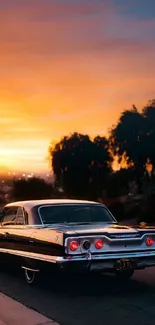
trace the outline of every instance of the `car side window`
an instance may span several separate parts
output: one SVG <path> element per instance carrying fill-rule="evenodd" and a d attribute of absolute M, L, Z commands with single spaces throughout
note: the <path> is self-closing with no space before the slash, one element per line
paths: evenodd
<path fill-rule="evenodd" d="M 18 225 L 24 225 L 25 224 L 25 220 L 24 211 L 22 207 L 18 207 L 16 221 L 15 219 L 15 224 Z"/>
<path fill-rule="evenodd" d="M 2 213 L 3 215 L 2 219 L 2 223 L 8 223 L 9 226 L 9 222 L 11 225 L 12 223 L 15 224 L 15 222 L 17 214 L 18 207 L 8 207 L 4 209 Z"/>

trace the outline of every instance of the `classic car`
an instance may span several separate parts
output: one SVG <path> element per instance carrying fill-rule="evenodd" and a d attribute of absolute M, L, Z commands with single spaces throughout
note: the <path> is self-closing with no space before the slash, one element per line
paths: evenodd
<path fill-rule="evenodd" d="M 144 229 L 119 225 L 114 217 L 104 204 L 95 202 L 76 200 L 52 200 L 23 201 L 8 204 L 2 209 L 0 224 L 0 262 L 8 265 L 19 266 L 23 271 L 24 277 L 28 284 L 33 284 L 39 273 L 53 272 L 67 274 L 88 274 L 92 272 L 112 272 L 117 276 L 126 279 L 130 278 L 136 269 L 143 269 L 147 267 L 155 266 L 155 228 L 151 229 L 146 228 Z"/>

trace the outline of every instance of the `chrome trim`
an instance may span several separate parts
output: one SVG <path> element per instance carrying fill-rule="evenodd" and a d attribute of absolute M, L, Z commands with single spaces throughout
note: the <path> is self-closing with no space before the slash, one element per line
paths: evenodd
<path fill-rule="evenodd" d="M 141 252 L 135 253 L 137 252 L 125 253 L 107 254 L 99 254 L 91 255 L 91 261 L 105 260 L 109 260 L 125 258 L 137 258 L 154 257 L 155 259 L 155 251 L 146 251 L 142 253 Z M 89 258 L 86 257 L 87 254 L 83 255 L 85 256 L 73 256 L 72 258 L 58 257 L 56 259 L 57 262 L 64 262 L 81 261 L 85 261 Z"/>
<path fill-rule="evenodd" d="M 36 269 L 32 269 L 27 267 L 21 266 L 21 268 L 27 270 L 35 272 L 39 272 L 41 270 Z"/>
<path fill-rule="evenodd" d="M 139 253 L 134 252 L 126 253 L 119 253 L 113 254 L 115 253 L 107 254 L 96 254 L 94 255 L 86 253 L 84 255 L 78 256 L 72 256 L 68 257 L 62 256 L 53 256 L 36 253 L 34 253 L 26 251 L 20 251 L 0 248 L 0 253 L 4 253 L 28 258 L 29 259 L 33 259 L 51 263 L 63 263 L 77 261 L 83 261 L 88 262 L 88 260 L 93 262 L 94 261 L 99 261 L 104 260 L 102 261 L 124 258 L 141 258 L 154 257 L 155 259 L 155 250 L 153 251 L 137 252 Z"/>
<path fill-rule="evenodd" d="M 46 255 L 37 253 L 30 252 L 26 251 L 22 251 L 7 249 L 0 248 L 0 253 L 2 253 L 14 255 L 22 257 L 27 257 L 25 258 L 33 259 L 37 260 L 50 262 L 52 263 L 56 263 L 56 260 L 57 256 Z"/>

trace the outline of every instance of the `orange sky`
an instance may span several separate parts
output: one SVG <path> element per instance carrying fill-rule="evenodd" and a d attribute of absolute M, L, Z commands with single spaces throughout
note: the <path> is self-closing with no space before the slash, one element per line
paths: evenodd
<path fill-rule="evenodd" d="M 4 2 L 0 0 L 0 108 L 0 166 L 7 169 L 35 172 L 48 170 L 47 158 L 49 142 L 59 140 L 61 136 L 75 131 L 87 133 L 93 136 L 106 134 L 110 126 L 116 122 L 121 111 L 125 108 L 130 108 L 133 103 L 140 108 L 150 99 L 154 99 L 155 87 L 155 41 L 155 17 L 143 16 L 145 9 L 140 17 L 139 11 L 133 15 L 130 6 L 123 5 L 121 0 L 89 0 L 8 0 Z M 135 9 L 139 7 L 139 0 L 134 0 Z"/>

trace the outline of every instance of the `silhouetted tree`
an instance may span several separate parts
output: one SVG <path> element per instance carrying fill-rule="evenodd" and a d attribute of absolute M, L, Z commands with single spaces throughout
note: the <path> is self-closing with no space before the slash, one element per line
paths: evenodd
<path fill-rule="evenodd" d="M 2 206 L 6 204 L 6 201 L 4 196 L 0 196 L 0 206 Z"/>
<path fill-rule="evenodd" d="M 3 188 L 0 188 L 0 206 L 2 206 L 6 204 L 6 200 L 5 193 Z"/>
<path fill-rule="evenodd" d="M 89 137 L 90 136 L 77 133 L 73 133 L 73 134 L 69 136 L 65 136 L 60 142 L 56 144 L 54 148 L 51 146 L 49 149 L 50 156 L 52 161 L 52 166 L 56 179 L 57 184 L 61 185 L 68 196 L 83 198 L 98 196 L 104 186 L 104 180 L 106 176 L 111 170 L 111 164 L 112 160 L 111 156 L 109 152 L 108 142 L 105 137 L 96 137 L 93 142 Z"/>
<path fill-rule="evenodd" d="M 127 110 L 122 113 L 117 125 L 112 128 L 110 133 L 110 137 L 111 147 L 114 154 L 118 156 L 121 162 L 123 156 L 125 156 L 126 161 L 129 166 L 133 165 L 136 173 L 139 189 L 141 189 L 141 182 L 140 180 L 144 172 L 148 156 L 146 148 L 146 129 L 144 116 L 138 112 L 137 108 L 134 105 L 131 110 Z"/>
<path fill-rule="evenodd" d="M 112 171 L 112 167 L 111 167 L 113 160 L 113 159 L 109 151 L 109 144 L 108 140 L 104 137 L 96 136 L 93 141 L 93 146 L 94 152 L 92 152 L 92 160 L 90 170 L 91 174 L 90 195 L 92 199 L 97 199 L 101 194 L 102 196 L 102 192 L 106 187 L 106 182 L 108 178 Z"/>
<path fill-rule="evenodd" d="M 145 128 L 145 138 L 143 144 L 143 150 L 145 150 L 145 151 L 150 163 L 152 164 L 152 172 L 154 172 L 155 170 L 155 99 L 150 101 L 149 101 L 147 105 L 143 108 L 142 113 L 143 118 L 144 116 Z"/>
<path fill-rule="evenodd" d="M 127 110 L 122 113 L 117 125 L 111 130 L 111 138 L 112 148 L 114 152 L 114 153 L 118 155 L 121 160 L 124 154 L 126 155 L 126 161 L 129 165 L 132 163 L 134 163 L 135 168 L 139 169 L 139 168 L 143 170 L 147 160 L 146 150 L 144 150 L 144 146 L 145 128 L 145 122 L 143 117 L 142 114 L 140 114 L 135 106 L 130 110 Z"/>
<path fill-rule="evenodd" d="M 42 179 L 34 177 L 26 180 L 16 180 L 13 182 L 13 186 L 11 196 L 12 199 L 17 201 L 18 200 L 23 200 L 42 199 L 46 199 L 51 198 L 53 192 L 53 188 L 51 184 L 48 184 Z"/>
<path fill-rule="evenodd" d="M 127 192 L 128 190 L 128 181 L 136 180 L 140 192 L 142 189 L 142 179 L 146 170 L 147 161 L 151 163 L 153 167 L 153 171 L 155 171 L 155 151 L 154 147 L 155 139 L 155 100 L 150 100 L 140 113 L 134 105 L 130 110 L 123 111 L 116 125 L 112 127 L 108 141 L 105 137 L 97 136 L 93 141 L 86 135 L 76 133 L 65 137 L 53 147 L 51 145 L 49 150 L 51 161 L 51 167 L 53 168 L 56 179 L 56 184 L 63 187 L 65 195 L 84 198 L 87 197 L 95 199 L 102 196 L 103 190 L 107 190 L 108 195 L 117 196 Z M 112 156 L 117 156 L 119 162 L 127 161 L 128 170 L 123 169 L 116 173 L 112 173 Z"/>

